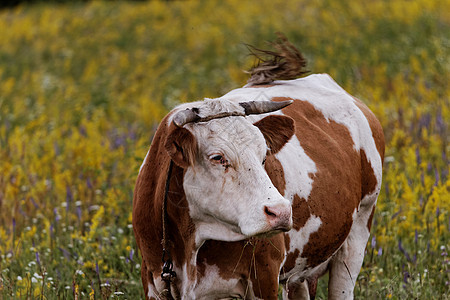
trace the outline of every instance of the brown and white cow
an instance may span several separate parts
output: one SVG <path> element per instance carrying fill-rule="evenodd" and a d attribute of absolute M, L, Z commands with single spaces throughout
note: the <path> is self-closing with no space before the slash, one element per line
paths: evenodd
<path fill-rule="evenodd" d="M 158 299 L 164 286 L 160 276 L 162 268 L 162 206 L 170 160 L 174 162 L 167 202 L 167 225 L 171 252 L 176 273 L 175 288 L 182 299 L 277 299 L 279 284 L 283 289 L 283 297 L 289 299 L 307 299 L 314 296 L 318 277 L 329 271 L 328 295 L 330 299 L 350 299 L 362 264 L 376 202 L 380 190 L 384 149 L 383 131 L 377 119 L 365 105 L 347 93 L 327 74 L 318 74 L 294 80 L 278 81 L 262 86 L 249 85 L 232 91 L 219 98 L 184 104 L 177 107 L 162 120 L 139 173 L 134 194 L 133 223 L 136 238 L 142 257 L 142 279 L 146 296 L 151 299 Z M 292 104 L 274 112 L 247 116 L 242 103 L 250 101 L 280 102 L 293 99 Z M 186 111 L 196 112 L 199 122 L 182 123 Z M 231 116 L 217 118 L 226 112 Z"/>

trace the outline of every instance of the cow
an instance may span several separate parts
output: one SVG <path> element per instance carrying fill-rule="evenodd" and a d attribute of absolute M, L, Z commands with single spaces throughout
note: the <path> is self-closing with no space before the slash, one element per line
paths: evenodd
<path fill-rule="evenodd" d="M 217 98 L 182 104 L 172 110 L 160 123 L 138 175 L 134 192 L 133 209 L 133 229 L 142 258 L 141 277 L 147 299 L 277 299 L 280 291 L 284 299 L 309 299 L 315 297 L 318 278 L 329 271 L 328 295 L 330 299 L 351 299 L 356 281 L 362 264 L 377 199 L 381 185 L 384 150 L 384 136 L 380 123 L 366 105 L 346 92 L 328 74 L 315 74 L 295 79 L 275 80 L 259 73 L 263 80 L 257 80 Z"/>

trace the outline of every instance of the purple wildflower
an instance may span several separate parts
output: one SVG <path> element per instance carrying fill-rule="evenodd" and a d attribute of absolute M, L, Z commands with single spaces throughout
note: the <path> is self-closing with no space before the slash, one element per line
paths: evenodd
<path fill-rule="evenodd" d="M 415 152 L 416 156 L 416 160 L 418 166 L 419 165 L 421 164 L 421 158 L 419 148 L 417 147 Z"/>
<path fill-rule="evenodd" d="M 87 131 L 85 127 L 86 126 L 80 126 L 79 131 L 82 136 L 87 137 Z"/>
<path fill-rule="evenodd" d="M 398 211 L 392 215 L 391 220 L 393 220 L 395 218 L 400 214 L 401 210 Z"/>
<path fill-rule="evenodd" d="M 378 256 L 381 256 L 383 252 L 382 249 L 381 245 L 378 250 Z"/>
<path fill-rule="evenodd" d="M 33 197 L 30 197 L 30 199 L 35 208 L 38 209 L 39 207 L 39 206 L 36 202 Z"/>
<path fill-rule="evenodd" d="M 77 217 L 80 222 L 81 220 L 82 214 L 81 207 L 79 206 L 77 206 L 76 211 Z"/>
<path fill-rule="evenodd" d="M 71 190 L 69 186 L 66 186 L 66 203 L 67 203 L 66 207 L 66 211 L 70 210 L 69 209 L 69 205 L 70 203 L 73 199 L 73 195 Z"/>
<path fill-rule="evenodd" d="M 41 266 L 40 261 L 39 253 L 36 251 L 35 253 L 37 265 L 40 267 Z"/>
<path fill-rule="evenodd" d="M 411 258 L 408 253 L 403 247 L 400 239 L 399 238 L 398 247 L 400 251 L 401 252 L 403 253 L 408 261 L 412 262 Z"/>
<path fill-rule="evenodd" d="M 404 271 L 403 274 L 403 279 L 404 283 L 408 283 L 408 279 L 410 276 L 409 272 L 408 271 Z"/>
<path fill-rule="evenodd" d="M 58 213 L 57 209 L 55 207 L 54 210 L 53 209 L 55 216 L 55 221 L 58 222 L 60 221 L 61 217 Z"/>
<path fill-rule="evenodd" d="M 436 168 L 434 169 L 435 173 L 435 181 L 434 186 L 437 186 L 439 183 L 440 178 L 438 169 Z"/>
<path fill-rule="evenodd" d="M 86 184 L 89 189 L 93 189 L 93 187 L 91 179 L 88 177 L 86 181 Z"/>
<path fill-rule="evenodd" d="M 373 250 L 376 246 L 376 240 L 375 236 L 373 236 L 371 242 L 371 247 Z"/>
<path fill-rule="evenodd" d="M 132 249 L 131 248 L 129 255 L 130 261 L 133 261 L 134 250 Z"/>
<path fill-rule="evenodd" d="M 63 253 L 63 256 L 68 260 L 72 259 L 71 258 L 71 254 L 66 250 L 60 247 L 59 246 L 59 250 Z"/>
<path fill-rule="evenodd" d="M 438 132 L 442 133 L 445 132 L 446 126 L 446 124 L 443 119 L 442 114 L 440 110 L 438 110 L 436 117 L 436 125 Z"/>

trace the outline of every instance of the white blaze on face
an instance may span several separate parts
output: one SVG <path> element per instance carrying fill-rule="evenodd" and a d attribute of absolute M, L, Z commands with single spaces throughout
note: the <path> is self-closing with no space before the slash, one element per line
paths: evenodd
<path fill-rule="evenodd" d="M 189 206 L 191 216 L 199 229 L 199 234 L 204 236 L 200 239 L 211 238 L 222 240 L 236 240 L 278 229 L 285 229 L 287 221 L 291 227 L 292 221 L 290 202 L 284 198 L 273 185 L 264 168 L 263 162 L 267 153 L 266 142 L 260 130 L 244 117 L 227 117 L 204 122 L 188 124 L 184 127 L 192 132 L 198 143 L 198 156 L 193 166 L 187 168 L 183 184 Z M 283 213 L 284 221 L 274 220 L 271 216 Z M 236 106 L 237 104 L 226 101 L 215 101 L 226 105 Z"/>

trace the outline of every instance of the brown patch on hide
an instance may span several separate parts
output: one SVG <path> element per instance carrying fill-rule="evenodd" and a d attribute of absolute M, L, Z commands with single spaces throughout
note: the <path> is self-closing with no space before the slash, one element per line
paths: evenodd
<path fill-rule="evenodd" d="M 307 267 L 314 267 L 327 260 L 341 245 L 347 237 L 353 222 L 352 217 L 353 212 L 358 206 L 361 199 L 361 160 L 359 154 L 353 147 L 353 141 L 348 129 L 344 126 L 331 120 L 328 122 L 320 111 L 316 110 L 313 105 L 305 101 L 295 100 L 293 104 L 283 109 L 283 113 L 293 118 L 296 126 L 296 135 L 305 152 L 316 164 L 317 172 L 310 175 L 313 180 L 312 190 L 307 200 L 303 202 L 299 198 L 297 202 L 298 207 L 294 212 L 294 218 L 299 220 L 295 228 L 301 228 L 309 217 L 305 214 L 309 209 L 310 214 L 319 217 L 322 223 L 318 230 L 310 235 L 308 243 L 304 247 L 301 256 L 307 258 Z M 282 101 L 290 99 L 280 97 L 271 99 L 275 101 Z"/>
<path fill-rule="evenodd" d="M 283 272 L 286 273 L 290 271 L 295 267 L 296 261 L 300 254 L 299 248 L 294 250 L 296 251 L 288 253 L 285 263 L 283 267 Z"/>
<path fill-rule="evenodd" d="M 373 218 L 375 210 L 375 204 L 373 207 L 367 223 L 367 227 L 369 232 L 370 232 Z"/>
<path fill-rule="evenodd" d="M 162 247 L 161 243 L 162 237 L 162 204 L 164 196 L 166 180 L 169 166 L 170 158 L 165 146 L 169 130 L 167 125 L 168 115 L 163 119 L 156 132 L 146 160 L 138 176 L 134 190 L 133 209 L 133 228 L 137 244 L 142 256 L 142 269 L 141 274 L 146 296 L 148 292 L 147 288 L 149 283 L 153 283 L 153 276 L 158 277 L 162 269 Z M 194 245 L 194 231 L 195 227 L 189 215 L 189 210 L 183 188 L 184 169 L 174 164 L 170 181 L 170 188 L 168 193 L 167 206 L 168 219 L 167 224 L 169 229 L 168 238 L 171 242 L 169 249 L 175 264 L 182 263 L 190 259 Z"/>
<path fill-rule="evenodd" d="M 251 280 L 253 285 L 253 290 L 256 297 L 264 299 L 277 299 L 278 291 L 278 284 L 277 279 L 281 263 L 284 258 L 284 239 L 282 234 L 278 234 L 268 239 L 263 239 L 253 238 L 249 240 L 236 242 L 226 242 L 207 240 L 201 248 L 198 255 L 198 280 L 201 281 L 209 264 L 218 267 L 220 277 L 226 280 L 234 278 L 243 279 L 244 281 Z"/>
<path fill-rule="evenodd" d="M 369 162 L 365 153 L 361 148 L 360 152 L 361 158 L 361 171 L 363 179 L 362 184 L 362 197 L 371 194 L 375 191 L 377 183 L 377 178 L 376 178 L 370 162 Z"/>
<path fill-rule="evenodd" d="M 294 252 L 288 252 L 286 258 L 285 262 L 281 270 L 282 273 L 287 273 L 292 270 L 295 266 L 296 261 L 300 254 L 299 249 L 295 249 Z M 286 233 L 284 233 L 284 239 L 286 251 L 289 251 L 290 247 L 290 236 Z"/>
<path fill-rule="evenodd" d="M 259 128 L 263 135 L 266 141 L 267 145 L 270 149 L 270 154 L 275 154 L 287 143 L 294 133 L 295 128 L 294 125 L 294 121 L 289 117 L 277 115 L 270 115 L 253 124 L 255 126 Z"/>
<path fill-rule="evenodd" d="M 304 226 L 310 216 L 311 212 L 309 208 L 308 204 L 305 199 L 301 198 L 297 195 L 294 195 L 294 200 L 292 205 L 293 215 L 293 228 L 298 231 Z"/>
<path fill-rule="evenodd" d="M 281 164 L 277 158 L 273 155 L 269 155 L 266 159 L 265 165 L 265 169 L 274 186 L 275 186 L 280 193 L 280 194 L 284 195 L 286 182 L 285 181 L 283 168 Z"/>

